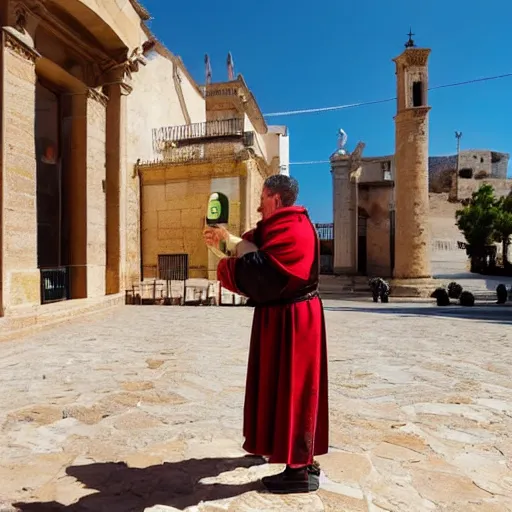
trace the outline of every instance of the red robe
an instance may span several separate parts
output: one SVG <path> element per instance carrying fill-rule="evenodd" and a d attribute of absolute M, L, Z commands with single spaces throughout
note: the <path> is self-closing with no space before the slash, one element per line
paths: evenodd
<path fill-rule="evenodd" d="M 220 261 L 217 274 L 222 286 L 232 291 L 249 297 L 255 306 L 249 355 L 244 412 L 244 449 L 250 453 L 268 456 L 271 463 L 305 465 L 312 464 L 314 456 L 328 453 L 328 399 L 326 333 L 322 303 L 316 292 L 319 274 L 319 243 L 316 231 L 305 209 L 295 206 L 279 209 L 269 218 L 258 223 L 256 229 L 245 234 L 244 238 L 255 243 L 259 250 L 239 258 L 227 258 Z"/>

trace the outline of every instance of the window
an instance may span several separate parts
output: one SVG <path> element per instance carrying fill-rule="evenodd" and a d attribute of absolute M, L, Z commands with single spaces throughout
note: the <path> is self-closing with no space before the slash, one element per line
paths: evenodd
<path fill-rule="evenodd" d="M 417 82 L 413 82 L 413 87 L 412 91 L 413 95 L 413 107 L 419 107 L 424 105 L 423 98 L 423 83 L 420 81 L 415 81 Z"/>

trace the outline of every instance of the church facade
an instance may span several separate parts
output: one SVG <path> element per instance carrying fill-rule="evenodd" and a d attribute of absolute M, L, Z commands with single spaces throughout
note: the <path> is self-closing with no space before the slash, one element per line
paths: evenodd
<path fill-rule="evenodd" d="M 158 41 L 146 26 L 150 14 L 135 0 L 120 2 L 113 0 L 6 0 L 0 4 L 1 37 L 0 66 L 0 337 L 10 330 L 27 328 L 124 301 L 124 291 L 143 277 L 143 251 L 152 246 L 151 236 L 172 241 L 177 237 L 175 218 L 166 212 L 159 234 L 148 230 L 154 220 L 140 204 L 151 204 L 155 195 L 164 193 L 164 203 L 183 204 L 183 190 L 207 190 L 198 180 L 186 186 L 191 175 L 226 176 L 242 180 L 235 199 L 240 198 L 239 214 L 244 227 L 254 221 L 256 203 L 254 197 L 257 181 L 286 163 L 274 146 L 287 137 L 285 128 L 272 130 L 256 118 L 259 110 L 243 79 L 232 80 L 233 86 L 220 85 L 221 91 L 230 89 L 245 94 L 236 113 L 228 106 L 209 107 L 209 103 L 233 103 L 228 93 L 213 94 L 215 83 L 202 88 L 193 80 L 182 61 Z M 258 170 L 246 179 L 244 172 L 216 171 L 180 147 L 177 155 L 157 145 L 156 131 L 190 134 L 220 117 L 239 120 L 220 122 L 233 128 L 245 151 L 246 161 L 253 159 Z M 157 249 L 166 253 L 183 252 L 185 248 L 169 245 Z M 241 154 L 232 155 L 229 165 L 236 166 L 243 160 Z M 159 192 L 140 191 L 159 181 Z M 183 227 L 194 223 L 185 210 Z M 243 118 L 242 134 L 235 130 Z M 251 146 L 247 132 L 254 132 Z M 249 121 L 257 126 L 250 130 Z"/>

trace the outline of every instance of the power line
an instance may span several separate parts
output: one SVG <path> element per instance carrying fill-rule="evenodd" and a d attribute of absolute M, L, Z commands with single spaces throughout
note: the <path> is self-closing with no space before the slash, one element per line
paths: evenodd
<path fill-rule="evenodd" d="M 315 108 L 277 112 L 264 114 L 264 117 L 270 117 L 285 116 L 332 111 L 364 106 L 366 106 L 396 101 L 396 97 L 392 98 L 347 104 L 328 107 Z M 507 73 L 500 75 L 492 76 L 480 78 L 453 83 L 430 87 L 428 91 L 459 86 L 489 81 L 511 77 L 512 73 Z"/>
<path fill-rule="evenodd" d="M 294 162 L 290 162 L 289 165 L 307 165 L 326 164 L 331 162 L 329 160 L 325 160 L 323 161 L 310 161 Z"/>

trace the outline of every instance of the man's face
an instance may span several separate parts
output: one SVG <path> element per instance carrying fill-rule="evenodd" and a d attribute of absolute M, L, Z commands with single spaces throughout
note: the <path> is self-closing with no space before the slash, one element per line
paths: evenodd
<path fill-rule="evenodd" d="M 267 188 L 263 188 L 261 195 L 260 201 L 260 205 L 257 211 L 262 214 L 262 219 L 264 220 L 271 216 L 281 205 L 281 200 L 279 194 L 274 194 L 269 190 Z"/>

